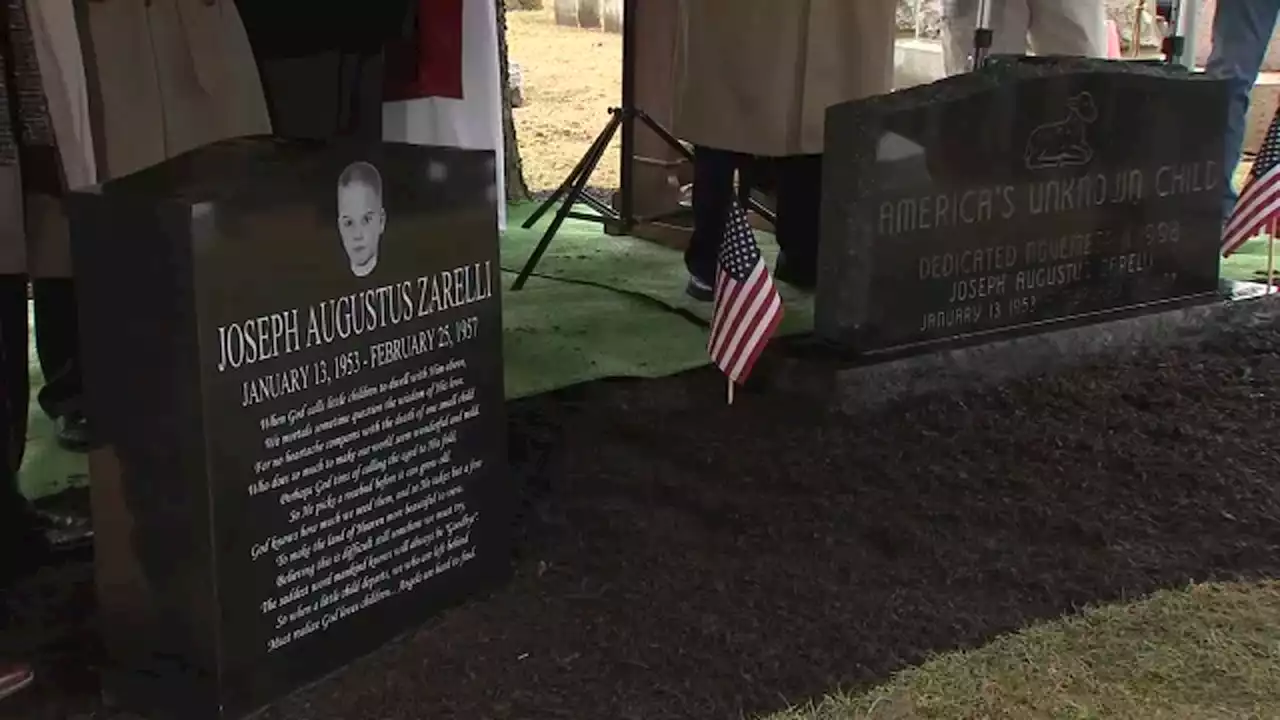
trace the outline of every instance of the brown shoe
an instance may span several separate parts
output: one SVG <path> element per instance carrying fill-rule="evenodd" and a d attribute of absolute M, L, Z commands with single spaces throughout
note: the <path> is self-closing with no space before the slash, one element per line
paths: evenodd
<path fill-rule="evenodd" d="M 34 680 L 35 676 L 33 671 L 28 665 L 17 663 L 0 663 L 0 700 L 7 698 L 29 686 Z"/>

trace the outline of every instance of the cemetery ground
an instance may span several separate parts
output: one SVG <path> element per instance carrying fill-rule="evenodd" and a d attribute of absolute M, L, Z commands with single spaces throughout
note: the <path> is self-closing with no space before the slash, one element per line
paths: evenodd
<path fill-rule="evenodd" d="M 566 178 L 609 119 L 607 110 L 620 102 L 621 38 L 619 34 L 556 26 L 551 2 L 543 10 L 507 11 L 510 61 L 519 65 L 522 73 L 525 105 L 513 111 L 520 144 L 526 182 L 534 192 L 554 189 Z M 613 188 L 618 182 L 619 140 L 616 136 L 591 179 L 592 187 Z"/>
<path fill-rule="evenodd" d="M 1264 580 L 1280 576 L 1276 436 L 1280 431 L 1280 320 L 1265 300 L 1256 323 L 1184 349 L 1156 351 L 986 390 L 916 399 L 852 416 L 828 414 L 809 398 L 766 387 L 726 407 L 721 377 L 707 369 L 658 380 L 596 382 L 511 402 L 511 463 L 525 491 L 515 579 L 505 588 L 441 615 L 410 635 L 280 704 L 264 716 L 273 719 L 405 718 L 725 718 L 777 716 L 778 720 L 880 717 L 1280 717 L 1280 587 Z M 0 718 L 112 717 L 96 711 L 92 614 L 87 567 L 49 570 L 24 591 L 17 608 L 21 627 L 42 628 L 40 687 L 0 709 Z M 836 696 L 811 712 L 791 709 L 837 691 L 860 692 L 905 671 L 886 688 L 846 700 Z"/>

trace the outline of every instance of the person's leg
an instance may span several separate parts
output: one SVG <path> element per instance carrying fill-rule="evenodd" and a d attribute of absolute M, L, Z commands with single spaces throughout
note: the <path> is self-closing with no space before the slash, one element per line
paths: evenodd
<path fill-rule="evenodd" d="M 1106 12 L 1105 0 L 1030 0 L 1029 39 L 1031 48 L 1036 55 L 1046 56 L 1055 55 L 1103 58 L 1107 57 Z"/>
<path fill-rule="evenodd" d="M 9 579 L 33 568 L 41 559 L 46 548 L 42 524 L 18 486 L 18 474 L 26 442 L 29 389 L 27 374 L 27 285 L 25 276 L 0 275 L 0 373 L 0 424 L 0 487 L 0 579 Z"/>
<path fill-rule="evenodd" d="M 942 35 L 944 70 L 948 76 L 961 74 L 969 71 L 974 47 L 974 36 L 978 20 L 979 0 L 943 0 Z M 991 54 L 1022 54 L 1026 52 L 1029 23 L 1027 0 L 990 0 L 990 17 L 993 34 Z"/>
<path fill-rule="evenodd" d="M 25 555 L 26 540 L 32 534 L 29 530 L 24 533 L 25 504 L 17 490 L 16 469 L 8 462 L 0 462 L 0 627 L 7 625 L 8 601 L 8 591 L 22 569 L 19 559 Z M 29 665 L 0 659 L 0 701 L 31 685 L 34 679 L 34 674 Z M 0 383 L 0 417 L 7 420 L 11 415 L 9 408 L 12 404 L 11 385 Z M 6 427 L 6 432 L 0 432 L 0 458 L 11 457 L 11 436 Z M 5 363 L 7 356 L 5 338 L 0 335 L 0 363 Z"/>
<path fill-rule="evenodd" d="M 4 403 L 0 410 L 0 433 L 3 437 L 3 467 L 16 475 L 23 459 L 27 433 L 29 392 L 28 361 L 28 278 L 24 275 L 0 275 L 0 348 L 4 349 L 0 361 L 0 386 L 3 386 Z M 0 486 L 0 494 L 6 493 L 10 488 Z M 16 480 L 12 489 L 16 492 Z"/>
<path fill-rule="evenodd" d="M 780 250 L 779 259 L 775 272 L 777 279 L 802 289 L 810 290 L 816 286 L 818 245 L 820 233 L 822 155 L 798 155 L 778 159 L 777 221 L 775 231 Z"/>
<path fill-rule="evenodd" d="M 0 464 L 8 474 L 0 485 L 0 552 L 21 547 L 21 552 L 7 554 L 3 560 L 17 559 L 24 568 L 38 562 L 49 549 L 70 550 L 81 547 L 92 539 L 92 528 L 89 519 L 61 513 L 37 512 L 20 492 L 16 478 L 22 463 L 27 440 L 30 393 L 28 369 L 28 308 L 27 277 L 22 275 L 1 275 L 0 280 L 0 356 L 0 384 L 3 390 L 3 403 L 0 407 Z M 25 539 L 21 543 L 5 541 L 12 534 Z"/>
<path fill-rule="evenodd" d="M 1236 193 L 1231 180 L 1240 157 L 1249 105 L 1249 95 L 1256 80 L 1280 12 L 1280 0 L 1223 0 L 1218 3 L 1213 24 L 1211 53 L 1205 70 L 1208 74 L 1228 80 L 1229 98 L 1224 153 L 1225 190 L 1223 219 L 1228 216 L 1236 201 Z"/>
<path fill-rule="evenodd" d="M 32 281 L 33 291 L 36 349 L 45 382 L 38 395 L 38 401 L 45 413 L 58 422 L 58 441 L 67 449 L 81 451 L 86 449 L 89 442 L 81 405 L 83 391 L 79 363 L 78 317 L 74 281 L 68 278 L 37 278 Z"/>
<path fill-rule="evenodd" d="M 734 175 L 738 162 L 737 153 L 703 146 L 695 146 L 694 151 L 694 181 L 692 193 L 694 228 L 685 256 L 685 263 L 690 275 L 687 292 L 698 300 L 711 300 L 718 254 L 730 206 L 734 198 Z"/>
<path fill-rule="evenodd" d="M 76 299 L 73 281 L 69 278 L 33 278 L 32 292 L 35 342 L 39 363 L 45 378 L 45 385 L 39 394 L 38 401 L 41 407 L 50 417 L 57 418 L 79 408 L 81 386 L 77 364 L 78 350 L 78 333 Z"/>

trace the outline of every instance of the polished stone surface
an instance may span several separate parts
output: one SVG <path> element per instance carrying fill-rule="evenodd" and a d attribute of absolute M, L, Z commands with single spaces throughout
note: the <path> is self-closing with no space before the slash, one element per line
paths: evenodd
<path fill-rule="evenodd" d="M 825 339 L 857 354 L 900 353 L 982 341 L 1010 332 L 1035 332 L 1062 322 L 1091 322 L 1118 312 L 1144 312 L 1214 298 L 1217 285 L 1225 89 L 1221 82 L 1159 65 L 1076 59 L 997 58 L 984 71 L 830 108 L 827 123 L 821 274 L 816 305 L 817 333 Z"/>
<path fill-rule="evenodd" d="M 1271 322 L 1280 315 L 1280 294 L 1264 294 L 1265 286 L 1239 282 L 1230 295 L 1214 303 L 1197 304 L 1073 327 L 1060 327 L 1040 332 L 862 364 L 820 361 L 801 355 L 780 360 L 771 392 L 789 394 L 795 403 L 803 403 L 816 412 L 838 411 L 855 414 L 880 409 L 921 396 L 948 396 L 1034 377 L 1046 377 L 1091 364 L 1110 362 L 1155 349 L 1195 346 L 1222 333 Z"/>
<path fill-rule="evenodd" d="M 501 582 L 509 572 L 512 491 L 507 474 L 493 153 L 385 143 L 371 146 L 249 138 L 218 143 L 71 197 L 70 212 L 83 318 L 87 403 L 105 446 L 90 456 L 98 590 L 107 654 L 104 691 L 123 706 L 163 716 L 237 718 L 361 656 L 446 607 Z"/>

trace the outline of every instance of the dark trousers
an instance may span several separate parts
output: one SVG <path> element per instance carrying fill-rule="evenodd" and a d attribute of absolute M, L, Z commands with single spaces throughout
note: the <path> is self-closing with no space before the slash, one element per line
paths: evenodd
<path fill-rule="evenodd" d="M 45 381 L 36 398 L 44 412 L 54 418 L 81 411 L 82 385 L 79 361 L 79 335 L 75 288 L 72 279 L 37 279 L 31 282 L 37 355 Z M 30 381 L 28 374 L 28 333 L 27 294 L 28 278 L 22 275 L 0 275 L 0 344 L 4 349 L 4 357 L 0 364 L 0 376 L 7 391 L 8 401 L 3 416 L 3 433 L 7 441 L 5 464 L 16 472 L 25 448 Z"/>
<path fill-rule="evenodd" d="M 334 51 L 299 57 L 268 59 L 260 63 L 264 91 L 275 135 L 292 138 L 326 139 L 336 136 L 352 136 L 374 142 L 382 140 L 383 59 L 381 54 L 341 53 Z"/>
<path fill-rule="evenodd" d="M 17 389 L 19 384 L 11 371 L 12 344 L 9 330 L 12 319 L 8 313 L 0 317 L 0 367 L 5 372 L 0 381 L 0 420 L 4 425 L 0 432 L 0 543 L 8 539 L 6 529 L 13 524 L 20 515 L 25 503 L 19 491 L 17 480 L 17 468 L 20 455 L 14 447 L 15 439 L 14 424 Z M 23 408 L 23 434 L 25 434 L 25 408 Z M 8 299 L 6 295 L 3 309 L 8 310 Z M 25 328 L 25 302 L 23 308 L 23 325 Z M 20 385 L 26 386 L 25 372 Z M 8 551 L 0 546 L 0 554 Z M 0 577 L 6 575 L 0 567 Z"/>
<path fill-rule="evenodd" d="M 692 192 L 694 231 L 685 254 L 686 266 L 691 274 L 708 283 L 713 282 L 718 254 L 731 204 L 735 197 L 734 176 L 737 171 L 747 186 L 753 185 L 752 178 L 770 171 L 775 181 L 777 198 L 775 235 L 790 272 L 798 278 L 815 278 L 816 271 L 821 195 L 822 155 L 802 155 L 773 158 L 758 158 L 740 153 L 702 146 L 694 146 L 694 180 Z"/>
<path fill-rule="evenodd" d="M 15 382 L 12 371 L 14 355 L 21 355 L 25 362 L 26 337 L 22 338 L 21 348 L 14 348 L 13 338 L 18 334 L 10 331 L 14 326 L 9 299 L 9 288 L 7 282 L 4 286 L 5 313 L 0 319 L 0 367 L 5 371 L 0 381 L 0 421 L 5 424 L 0 430 L 0 622 L 7 607 L 3 597 L 8 586 L 19 570 L 20 560 L 27 552 L 25 544 L 30 528 L 30 518 L 27 501 L 20 492 L 17 479 L 18 463 L 21 457 L 21 446 L 25 443 L 26 407 L 21 402 L 27 386 L 25 372 L 20 382 Z M 26 326 L 25 285 L 21 294 L 23 319 L 22 326 Z M 21 431 L 15 432 L 15 419 L 21 411 Z"/>
<path fill-rule="evenodd" d="M 0 465 L 0 630 L 9 622 L 7 594 L 18 579 L 37 568 L 43 559 L 43 532 L 29 502 L 20 491 L 17 471 L 25 436 L 11 431 L 12 420 L 20 411 L 24 430 L 26 422 L 25 405 L 20 402 L 27 394 L 14 391 L 26 388 L 25 376 L 20 385 L 9 382 L 8 372 L 11 366 L 14 348 L 10 341 L 15 333 L 0 332 L 0 368 L 5 368 L 6 376 L 0 380 L 0 418 L 7 426 L 0 429 Z M 22 338 L 21 355 L 25 358 L 26 339 Z M 6 325 L 11 318 L 6 316 L 0 319 Z M 0 632 L 0 645 L 5 640 Z"/>
<path fill-rule="evenodd" d="M 20 528 L 26 524 L 26 501 L 18 491 L 17 474 L 8 462 L 0 462 L 0 628 L 6 624 L 8 607 L 7 594 L 16 573 L 17 557 L 23 550 Z M 8 457 L 12 454 L 11 439 L 7 433 L 0 432 L 0 457 Z M 0 384 L 0 410 L 5 418 L 9 415 L 7 395 L 9 390 Z M 4 358 L 4 349 L 0 347 L 0 363 Z"/>

